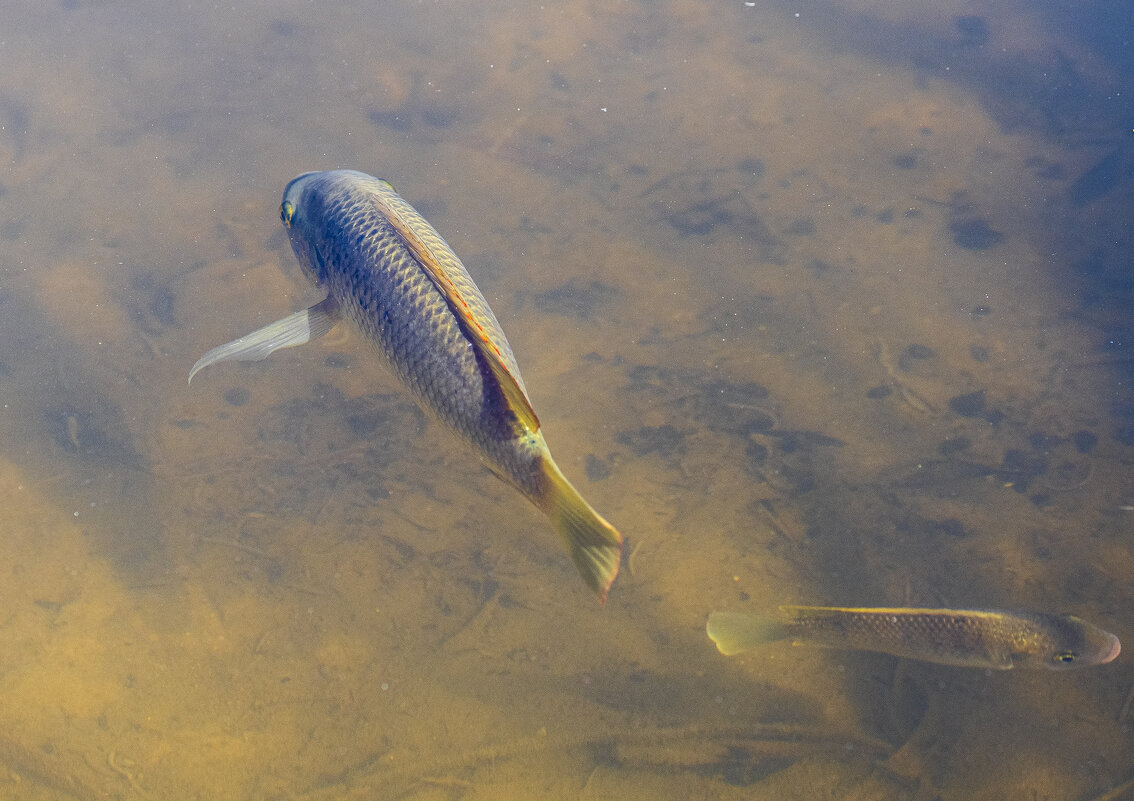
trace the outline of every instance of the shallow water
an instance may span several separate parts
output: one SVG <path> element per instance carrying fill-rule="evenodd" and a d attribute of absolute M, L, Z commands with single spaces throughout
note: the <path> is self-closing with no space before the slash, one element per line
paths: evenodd
<path fill-rule="evenodd" d="M 988 673 L 783 645 L 735 659 L 721 658 L 703 632 L 712 609 L 763 611 L 779 603 L 986 606 L 1073 612 L 1131 641 L 1134 419 L 1129 217 L 1134 199 L 1128 10 L 1012 3 L 978 17 L 970 4 L 789 3 L 333 4 L 164 5 L 70 1 L 9 4 L 0 47 L 0 532 L 0 795 L 24 799 L 915 799 L 1096 798 L 1134 778 L 1130 658 L 1076 673 Z M 261 363 L 213 366 L 186 387 L 187 370 L 205 350 L 314 302 L 277 221 L 281 188 L 299 171 L 352 166 L 390 179 L 460 253 L 502 321 L 560 467 L 626 536 L 628 559 L 604 609 L 596 605 L 539 514 L 418 409 L 357 337 L 344 330 Z"/>

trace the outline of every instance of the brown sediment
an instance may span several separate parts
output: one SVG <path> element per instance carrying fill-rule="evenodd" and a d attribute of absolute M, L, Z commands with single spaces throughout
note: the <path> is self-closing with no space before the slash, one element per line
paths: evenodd
<path fill-rule="evenodd" d="M 13 780 L 19 782 L 28 780 L 56 792 L 64 794 L 78 801 L 100 801 L 122 796 L 123 787 L 116 786 L 91 768 L 83 758 L 77 757 L 66 750 L 43 745 L 32 747 L 14 737 L 8 732 L 0 732 L 0 761 L 7 769 Z M 129 798 L 142 797 L 135 792 L 137 788 L 130 782 L 131 788 L 124 797 Z"/>
<path fill-rule="evenodd" d="M 1127 797 L 1128 792 L 1134 790 L 1134 778 L 1115 785 L 1089 801 L 1118 801 Z"/>
<path fill-rule="evenodd" d="M 745 726 L 697 726 L 551 735 L 542 730 L 533 736 L 473 749 L 442 760 L 399 765 L 387 756 L 361 766 L 347 775 L 337 776 L 334 785 L 324 786 L 294 796 L 297 801 L 355 801 L 381 794 L 382 798 L 401 799 L 420 783 L 465 787 L 469 780 L 453 776 L 489 764 L 535 756 L 546 752 L 588 749 L 606 762 L 629 767 L 690 771 L 724 763 L 730 758 L 795 760 L 823 753 L 835 753 L 846 759 L 860 759 L 873 763 L 893 752 L 892 744 L 863 735 L 791 724 L 757 724 Z"/>
<path fill-rule="evenodd" d="M 1118 713 L 1116 720 L 1117 723 L 1122 724 L 1130 716 L 1131 710 L 1134 706 L 1134 684 L 1132 684 Z"/>

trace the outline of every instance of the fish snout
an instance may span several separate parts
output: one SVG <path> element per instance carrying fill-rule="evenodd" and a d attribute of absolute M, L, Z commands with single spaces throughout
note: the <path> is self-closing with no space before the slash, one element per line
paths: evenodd
<path fill-rule="evenodd" d="M 1109 648 L 1103 656 L 1099 659 L 1099 664 L 1105 664 L 1110 662 L 1117 658 L 1121 651 L 1121 644 L 1119 638 L 1111 633 L 1110 636 L 1111 643 Z"/>

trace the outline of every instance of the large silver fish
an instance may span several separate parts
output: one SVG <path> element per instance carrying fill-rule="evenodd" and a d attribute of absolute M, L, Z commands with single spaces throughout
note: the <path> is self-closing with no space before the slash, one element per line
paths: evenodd
<path fill-rule="evenodd" d="M 751 650 L 773 641 L 787 639 L 831 647 L 875 651 L 896 656 L 954 666 L 1000 669 L 1023 668 L 1043 668 L 1061 670 L 1108 663 L 1117 657 L 1122 647 L 1116 636 L 1072 615 L 984 610 L 904 608 L 862 608 L 781 606 L 775 619 L 739 613 L 713 612 L 708 619 L 707 633 L 725 656 Z"/>
<path fill-rule="evenodd" d="M 303 344 L 324 334 L 343 316 L 350 320 L 424 406 L 461 435 L 496 473 L 513 484 L 546 515 L 566 545 L 585 582 L 604 600 L 619 568 L 622 539 L 614 527 L 593 510 L 558 469 L 549 452 L 508 342 L 492 310 L 457 256 L 439 234 L 387 182 L 354 170 L 304 173 L 291 181 L 284 192 L 280 213 L 294 251 L 307 276 L 328 293 L 323 301 L 244 337 L 208 351 L 192 368 L 189 381 L 202 368 L 224 360 L 261 360 L 277 349 Z"/>

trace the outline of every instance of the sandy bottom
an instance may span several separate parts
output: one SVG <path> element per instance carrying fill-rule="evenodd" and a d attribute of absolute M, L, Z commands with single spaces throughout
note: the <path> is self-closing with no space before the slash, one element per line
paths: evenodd
<path fill-rule="evenodd" d="M 1129 354 L 1113 343 L 1129 327 L 1128 244 L 1131 156 L 1078 95 L 1042 95 L 1045 71 L 1059 62 L 1080 85 L 1104 91 L 1112 77 L 1075 42 L 1052 42 L 1037 17 L 972 17 L 961 2 L 918 16 L 851 2 L 815 8 L 810 20 L 777 6 L 577 3 L 508 9 L 488 4 L 350 6 L 313 17 L 305 3 L 203 14 L 113 3 L 26 4 L 4 35 L 0 123 L 0 419 L 0 796 L 22 799 L 778 799 L 1095 799 L 1128 780 L 1132 766 L 1129 660 L 1069 674 L 958 670 L 871 654 L 778 645 L 728 660 L 703 633 L 711 610 L 765 611 L 780 603 L 1000 607 L 1073 612 L 1131 641 L 1134 425 Z M 275 217 L 280 191 L 297 172 L 337 165 L 383 174 L 435 224 L 469 265 L 509 335 L 561 469 L 627 536 L 626 563 L 605 607 L 595 604 L 540 515 L 418 409 L 350 330 L 253 365 L 220 364 L 184 383 L 201 352 L 320 299 L 299 272 Z"/>

